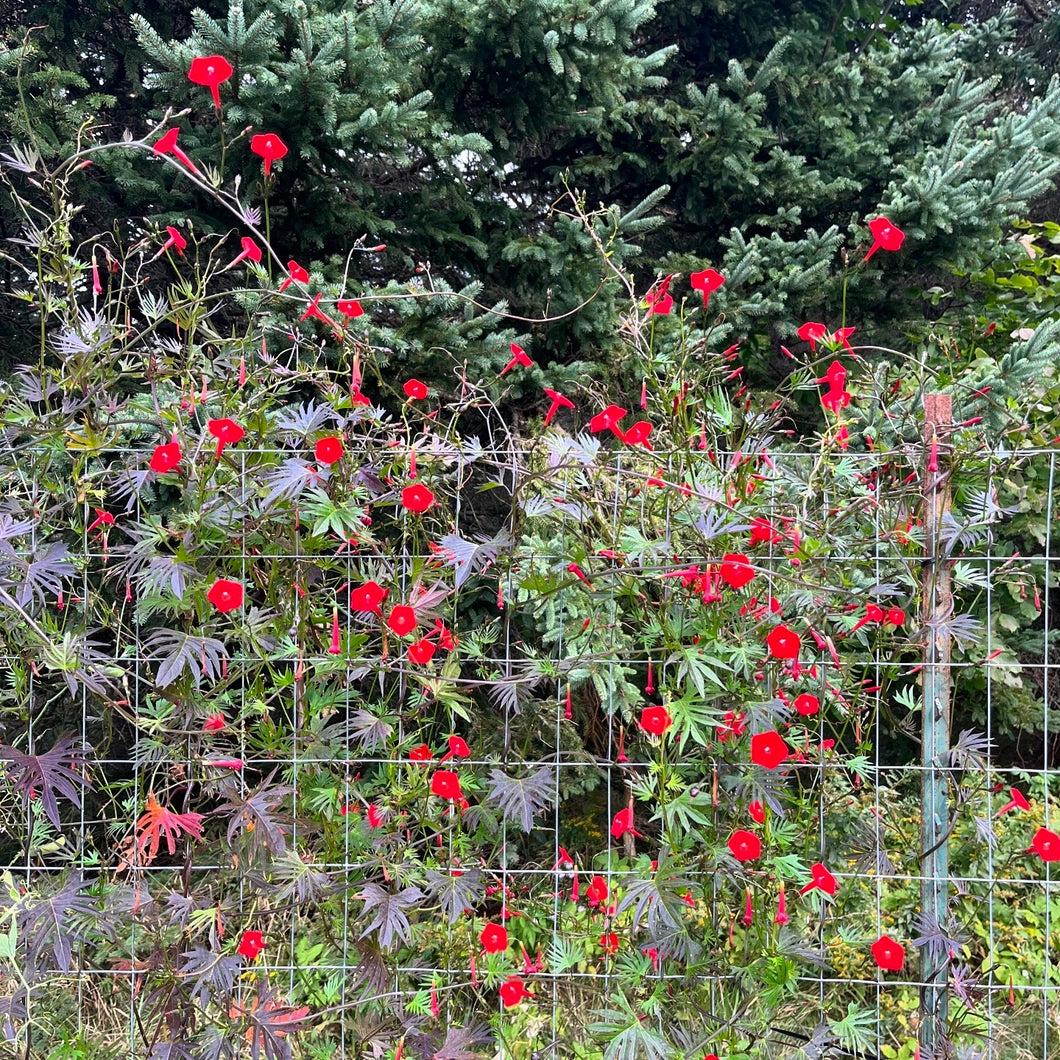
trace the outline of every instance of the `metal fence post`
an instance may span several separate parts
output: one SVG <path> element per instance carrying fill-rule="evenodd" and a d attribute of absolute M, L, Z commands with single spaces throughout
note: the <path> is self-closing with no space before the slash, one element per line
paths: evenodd
<path fill-rule="evenodd" d="M 947 780 L 951 732 L 951 640 L 947 623 L 953 608 L 950 559 L 943 553 L 941 529 L 950 504 L 948 447 L 942 444 L 952 420 L 951 397 L 944 394 L 925 394 L 925 458 L 923 488 L 924 561 L 922 570 L 924 643 L 923 662 L 921 850 L 921 913 L 943 925 L 947 917 L 949 892 Z M 922 1055 L 933 1058 L 941 1055 L 948 1004 L 948 960 L 926 947 L 921 950 L 920 1043 Z"/>

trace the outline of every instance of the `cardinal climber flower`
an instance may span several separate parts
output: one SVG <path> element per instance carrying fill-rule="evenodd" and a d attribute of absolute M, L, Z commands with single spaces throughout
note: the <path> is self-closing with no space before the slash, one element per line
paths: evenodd
<path fill-rule="evenodd" d="M 262 932 L 260 931 L 249 930 L 244 932 L 237 949 L 238 954 L 248 959 L 253 960 L 265 949 L 265 945 Z"/>
<path fill-rule="evenodd" d="M 757 859 L 761 853 L 761 841 L 757 835 L 749 831 L 740 829 L 733 832 L 727 844 L 731 854 L 739 861 L 744 862 Z"/>
<path fill-rule="evenodd" d="M 621 431 L 617 429 L 618 422 L 627 414 L 627 410 L 611 403 L 606 409 L 599 413 L 590 420 L 589 427 L 591 433 L 598 433 L 606 429 L 611 429 L 617 436 L 621 437 Z"/>
<path fill-rule="evenodd" d="M 779 624 L 772 629 L 766 639 L 768 649 L 773 657 L 782 660 L 797 659 L 801 648 L 801 640 L 800 636 L 784 624 Z"/>
<path fill-rule="evenodd" d="M 418 483 L 407 487 L 402 490 L 402 506 L 409 511 L 420 513 L 427 511 L 435 502 L 435 496 L 429 488 Z"/>
<path fill-rule="evenodd" d="M 510 349 L 513 356 L 504 368 L 500 371 L 499 376 L 503 376 L 509 371 L 518 365 L 525 367 L 533 367 L 533 362 L 531 359 L 520 346 L 513 342 L 510 345 Z"/>
<path fill-rule="evenodd" d="M 203 732 L 216 732 L 221 730 L 225 727 L 226 721 L 224 714 L 221 712 L 216 712 L 207 716 L 203 724 Z"/>
<path fill-rule="evenodd" d="M 426 638 L 421 638 L 408 646 L 407 652 L 407 656 L 410 662 L 419 665 L 425 665 L 430 662 L 436 651 L 436 645 L 430 640 Z"/>
<path fill-rule="evenodd" d="M 331 465 L 340 459 L 344 452 L 344 446 L 342 440 L 336 436 L 328 436 L 318 440 L 315 445 L 315 457 L 322 464 Z"/>
<path fill-rule="evenodd" d="M 868 261 L 880 248 L 889 251 L 896 251 L 900 249 L 906 234 L 885 217 L 880 216 L 869 222 L 869 228 L 873 237 L 873 243 L 865 257 L 863 263 Z"/>
<path fill-rule="evenodd" d="M 233 68 L 223 56 L 215 55 L 204 57 L 197 57 L 192 60 L 188 75 L 189 80 L 196 84 L 209 87 L 211 91 L 215 108 L 220 108 L 220 101 L 218 87 L 232 76 Z"/>
<path fill-rule="evenodd" d="M 276 133 L 254 135 L 251 139 L 250 147 L 252 152 L 263 158 L 264 177 L 269 177 L 271 169 L 271 163 L 283 158 L 288 152 L 287 146 Z"/>
<path fill-rule="evenodd" d="M 336 306 L 338 310 L 345 318 L 344 322 L 347 326 L 350 320 L 362 316 L 364 311 L 359 302 L 354 299 L 344 299 L 337 301 Z"/>
<path fill-rule="evenodd" d="M 899 627 L 905 624 L 906 615 L 904 610 L 900 608 L 891 608 L 886 611 L 882 622 Z"/>
<path fill-rule="evenodd" d="M 739 589 L 745 586 L 754 578 L 754 570 L 746 554 L 726 553 L 723 557 L 720 569 L 720 578 L 733 589 Z"/>
<path fill-rule="evenodd" d="M 819 702 L 818 697 L 810 693 L 802 693 L 793 700 L 793 705 L 798 714 L 805 716 L 810 716 L 816 714 L 819 709 Z"/>
<path fill-rule="evenodd" d="M 163 244 L 160 253 L 162 253 L 173 246 L 181 257 L 187 245 L 186 240 L 177 228 L 167 225 L 166 229 L 168 236 L 167 240 Z"/>
<path fill-rule="evenodd" d="M 159 155 L 172 154 L 192 172 L 198 175 L 198 171 L 190 159 L 177 144 L 177 140 L 179 132 L 179 128 L 171 128 L 152 147 L 152 152 Z"/>
<path fill-rule="evenodd" d="M 807 322 L 800 326 L 797 332 L 798 337 L 803 340 L 809 342 L 811 348 L 811 352 L 815 351 L 816 342 L 825 338 L 828 333 L 826 324 L 816 322 Z"/>
<path fill-rule="evenodd" d="M 690 284 L 693 289 L 701 291 L 703 295 L 703 307 L 707 308 L 710 294 L 725 283 L 725 278 L 715 270 L 709 268 L 700 272 L 691 274 Z"/>
<path fill-rule="evenodd" d="M 309 282 L 309 276 L 308 271 L 299 265 L 296 261 L 292 259 L 287 264 L 288 276 L 281 285 L 278 293 L 285 291 L 293 282 L 297 281 L 305 284 Z"/>
<path fill-rule="evenodd" d="M 387 625 L 395 635 L 403 636 L 414 631 L 418 627 L 415 612 L 412 607 L 405 605 L 398 605 L 392 609 L 387 619 Z"/>
<path fill-rule="evenodd" d="M 632 808 L 626 808 L 615 814 L 610 832 L 613 838 L 619 838 L 628 832 L 638 837 L 643 838 L 640 833 L 635 830 L 634 825 L 634 817 Z"/>
<path fill-rule="evenodd" d="M 672 719 L 665 707 L 661 706 L 649 706 L 642 711 L 640 722 L 641 727 L 647 732 L 657 736 L 663 735 L 672 725 Z"/>
<path fill-rule="evenodd" d="M 544 388 L 545 394 L 549 397 L 551 404 L 549 409 L 544 419 L 544 425 L 548 426 L 560 408 L 565 408 L 574 409 L 575 405 L 571 400 L 553 389 Z"/>
<path fill-rule="evenodd" d="M 245 429 L 230 419 L 209 419 L 207 426 L 209 434 L 217 439 L 216 457 L 220 459 L 225 445 L 238 443 L 245 436 Z"/>
<path fill-rule="evenodd" d="M 671 312 L 673 305 L 673 298 L 668 291 L 669 285 L 673 278 L 672 274 L 662 280 L 657 288 L 647 293 L 645 300 L 650 308 L 650 315 L 666 315 Z"/>
<path fill-rule="evenodd" d="M 444 762 L 452 758 L 469 758 L 471 753 L 469 746 L 463 738 L 457 735 L 451 735 L 448 739 L 448 752 L 444 755 L 440 761 Z"/>
<path fill-rule="evenodd" d="M 1024 811 L 1030 811 L 1030 806 L 1028 800 L 1016 787 L 1010 789 L 1011 800 L 997 812 L 996 816 L 1000 816 L 1012 810 L 1017 809 Z"/>
<path fill-rule="evenodd" d="M 150 469 L 158 473 L 165 473 L 171 471 L 179 465 L 182 455 L 179 443 L 173 442 L 157 446 L 154 451 L 149 465 Z"/>
<path fill-rule="evenodd" d="M 606 954 L 612 955 L 617 952 L 619 945 L 619 939 L 617 934 L 613 932 L 609 932 L 601 935 L 599 940 L 599 944 Z"/>
<path fill-rule="evenodd" d="M 837 881 L 833 874 L 828 870 L 824 864 L 819 862 L 811 866 L 811 881 L 802 887 L 799 893 L 803 895 L 815 889 L 831 896 L 836 895 Z"/>
<path fill-rule="evenodd" d="M 504 926 L 491 923 L 487 923 L 480 934 L 480 942 L 486 953 L 493 954 L 504 952 L 508 947 L 508 934 Z"/>
<path fill-rule="evenodd" d="M 755 800 L 750 803 L 748 807 L 749 814 L 754 821 L 760 824 L 764 822 L 765 818 L 765 810 L 761 801 Z"/>
<path fill-rule="evenodd" d="M 350 591 L 350 606 L 355 611 L 379 614 L 382 604 L 389 594 L 389 590 L 382 587 L 376 581 L 372 580 Z"/>
<path fill-rule="evenodd" d="M 751 761 L 755 764 L 770 770 L 775 769 L 790 757 L 790 749 L 777 731 L 772 730 L 753 735 L 751 739 Z"/>
<path fill-rule="evenodd" d="M 594 875 L 585 892 L 587 901 L 590 907 L 596 907 L 606 902 L 609 894 L 608 887 L 605 879 L 598 875 Z"/>
<path fill-rule="evenodd" d="M 517 1005 L 525 998 L 533 998 L 532 994 L 526 990 L 523 980 L 518 976 L 511 976 L 499 987 L 499 995 L 505 1008 L 511 1008 Z"/>
<path fill-rule="evenodd" d="M 428 395 L 428 388 L 422 381 L 412 378 L 405 382 L 403 386 L 404 393 L 409 400 L 424 400 Z"/>
<path fill-rule="evenodd" d="M 652 424 L 648 421 L 642 420 L 636 422 L 625 432 L 619 435 L 622 441 L 627 445 L 641 445 L 649 450 L 653 450 L 648 438 L 652 429 Z"/>
<path fill-rule="evenodd" d="M 433 757 L 433 753 L 428 745 L 424 743 L 410 750 L 409 755 L 409 760 L 413 762 L 423 762 L 430 761 Z"/>
<path fill-rule="evenodd" d="M 905 952 L 903 947 L 887 935 L 882 935 L 871 947 L 871 951 L 878 967 L 883 970 L 897 972 L 902 970 L 904 964 Z"/>
<path fill-rule="evenodd" d="M 1041 826 L 1036 833 L 1032 841 L 1031 849 L 1045 862 L 1051 862 L 1060 860 L 1060 835 Z"/>
<path fill-rule="evenodd" d="M 430 787 L 431 793 L 437 797 L 449 800 L 458 800 L 463 797 L 458 776 L 455 772 L 439 770 L 432 775 Z"/>
<path fill-rule="evenodd" d="M 255 263 L 260 263 L 262 259 L 262 251 L 250 236 L 243 236 L 241 239 L 241 251 L 226 268 L 230 269 L 234 267 L 244 260 L 249 259 Z"/>
<path fill-rule="evenodd" d="M 241 583 L 225 579 L 217 579 L 207 592 L 207 598 L 220 612 L 225 613 L 238 609 L 242 606 L 244 597 L 244 589 Z"/>

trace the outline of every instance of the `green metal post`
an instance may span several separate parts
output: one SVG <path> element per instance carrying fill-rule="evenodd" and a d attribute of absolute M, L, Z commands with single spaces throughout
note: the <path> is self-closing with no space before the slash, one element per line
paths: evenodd
<path fill-rule="evenodd" d="M 922 613 L 924 633 L 923 668 L 921 850 L 921 910 L 943 924 L 947 919 L 949 891 L 947 782 L 951 733 L 951 642 L 946 623 L 953 610 L 951 574 L 952 561 L 945 555 L 940 541 L 943 518 L 950 508 L 950 495 L 947 439 L 952 418 L 950 395 L 928 394 L 924 396 L 925 420 L 925 458 L 923 488 L 923 513 L 925 553 L 922 575 L 923 598 Z M 919 1043 L 924 1057 L 943 1056 L 948 1004 L 948 964 L 945 956 L 938 960 L 922 949 Z"/>

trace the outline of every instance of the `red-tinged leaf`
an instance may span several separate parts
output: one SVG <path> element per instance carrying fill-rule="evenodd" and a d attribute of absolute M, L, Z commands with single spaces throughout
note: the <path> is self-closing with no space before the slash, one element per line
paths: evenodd
<path fill-rule="evenodd" d="M 159 852 L 161 841 L 165 837 L 168 853 L 172 856 L 176 850 L 176 841 L 184 835 L 201 840 L 203 815 L 193 812 L 177 813 L 161 805 L 157 800 L 153 792 L 149 792 L 146 801 L 145 812 L 137 822 L 134 831 L 134 847 L 142 853 L 147 852 L 141 864 L 151 864 Z"/>

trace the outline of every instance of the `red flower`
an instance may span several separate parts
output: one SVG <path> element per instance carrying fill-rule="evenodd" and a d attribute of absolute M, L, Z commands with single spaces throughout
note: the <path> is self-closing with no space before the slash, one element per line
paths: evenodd
<path fill-rule="evenodd" d="M 649 292 L 645 299 L 650 307 L 650 315 L 667 315 L 672 311 L 673 303 L 673 297 L 668 293 L 661 293 Z"/>
<path fill-rule="evenodd" d="M 318 440 L 315 445 L 315 457 L 322 464 L 331 465 L 342 457 L 344 450 L 343 442 L 339 437 L 329 436 Z"/>
<path fill-rule="evenodd" d="M 610 955 L 616 954 L 619 944 L 619 940 L 617 934 L 613 932 L 609 932 L 600 936 L 599 943 L 604 952 Z"/>
<path fill-rule="evenodd" d="M 1035 851 L 1044 862 L 1051 862 L 1060 860 L 1060 835 L 1041 826 L 1036 833 L 1033 839 L 1031 848 Z"/>
<path fill-rule="evenodd" d="M 256 263 L 260 263 L 262 259 L 262 252 L 253 239 L 249 236 L 245 236 L 241 238 L 241 253 L 225 268 L 229 269 L 234 267 L 242 261 L 248 258 Z"/>
<path fill-rule="evenodd" d="M 308 271 L 299 265 L 296 261 L 292 259 L 287 264 L 288 272 L 288 276 L 278 289 L 278 293 L 283 293 L 295 280 L 306 285 L 309 281 L 309 276 Z"/>
<path fill-rule="evenodd" d="M 827 869 L 823 863 L 815 863 L 811 868 L 811 881 L 800 890 L 799 894 L 805 894 L 812 890 L 817 889 L 829 895 L 834 896 L 837 889 L 837 881 L 831 872 Z"/>
<path fill-rule="evenodd" d="M 207 598 L 220 612 L 225 613 L 238 609 L 243 605 L 244 591 L 242 584 L 237 582 L 218 578 L 207 592 Z"/>
<path fill-rule="evenodd" d="M 448 740 L 449 751 L 442 757 L 441 761 L 444 762 L 452 758 L 466 758 L 470 757 L 471 753 L 469 746 L 463 738 L 457 735 L 451 735 Z"/>
<path fill-rule="evenodd" d="M 762 803 L 756 800 L 750 803 L 748 807 L 749 814 L 755 822 L 760 824 L 764 822 L 765 818 L 765 811 Z"/>
<path fill-rule="evenodd" d="M 521 347 L 514 343 L 510 343 L 510 349 L 512 354 L 512 358 L 504 368 L 500 371 L 499 376 L 502 376 L 519 364 L 524 367 L 533 367 L 533 362 Z"/>
<path fill-rule="evenodd" d="M 172 226 L 167 226 L 166 230 L 168 234 L 168 238 L 164 243 L 160 251 L 163 252 L 171 247 L 175 247 L 179 255 L 183 257 L 183 252 L 187 245 L 186 239 L 182 235 L 179 230 Z"/>
<path fill-rule="evenodd" d="M 177 139 L 180 129 L 174 128 L 167 131 L 152 147 L 152 152 L 159 155 L 172 154 L 192 172 L 198 174 L 197 169 L 186 154 L 177 145 Z"/>
<path fill-rule="evenodd" d="M 871 947 L 871 951 L 878 967 L 884 970 L 897 972 L 902 970 L 904 963 L 905 952 L 902 946 L 886 935 L 882 935 Z"/>
<path fill-rule="evenodd" d="M 403 387 L 405 394 L 409 400 L 424 400 L 428 395 L 428 389 L 426 385 L 417 379 L 413 378 L 406 381 Z"/>
<path fill-rule="evenodd" d="M 353 610 L 361 612 L 380 613 L 381 604 L 386 600 L 389 590 L 382 587 L 374 580 L 350 591 L 350 605 Z"/>
<path fill-rule="evenodd" d="M 725 283 L 725 279 L 719 272 L 709 268 L 700 272 L 691 274 L 690 281 L 691 288 L 702 291 L 704 308 L 708 306 L 709 295 Z"/>
<path fill-rule="evenodd" d="M 425 665 L 430 662 L 436 651 L 436 646 L 433 642 L 426 638 L 422 638 L 409 645 L 407 651 L 409 661 L 415 664 L 421 665 Z"/>
<path fill-rule="evenodd" d="M 782 880 L 779 885 L 778 902 L 777 912 L 775 916 L 775 922 L 779 925 L 783 925 L 789 922 L 789 918 L 786 906 L 786 893 L 785 884 Z"/>
<path fill-rule="evenodd" d="M 405 509 L 413 512 L 422 513 L 429 509 L 435 502 L 435 496 L 431 490 L 422 484 L 418 483 L 407 487 L 402 490 L 402 504 Z"/>
<path fill-rule="evenodd" d="M 904 624 L 906 617 L 904 610 L 900 608 L 893 608 L 886 611 L 883 619 L 884 623 L 893 625 L 899 627 Z"/>
<path fill-rule="evenodd" d="M 607 883 L 603 877 L 595 875 L 586 889 L 586 898 L 590 907 L 596 907 L 606 902 L 609 894 Z"/>
<path fill-rule="evenodd" d="M 869 222 L 869 228 L 873 237 L 873 243 L 865 257 L 863 263 L 868 261 L 878 249 L 883 249 L 889 251 L 897 251 L 901 247 L 905 237 L 905 233 L 886 218 L 881 216 Z"/>
<path fill-rule="evenodd" d="M 647 421 L 644 420 L 635 422 L 625 433 L 620 435 L 622 441 L 628 445 L 642 445 L 651 451 L 652 447 L 648 441 L 652 428 L 652 424 Z"/>
<path fill-rule="evenodd" d="M 383 812 L 374 802 L 368 806 L 366 813 L 366 818 L 370 828 L 374 829 L 383 825 L 385 820 Z"/>
<path fill-rule="evenodd" d="M 811 351 L 815 351 L 816 345 L 816 341 L 823 340 L 828 334 L 827 328 L 825 324 L 817 322 L 806 322 L 796 331 L 799 338 L 810 343 Z"/>
<path fill-rule="evenodd" d="M 398 605 L 393 608 L 387 619 L 387 625 L 395 635 L 403 636 L 416 630 L 417 626 L 417 620 L 413 608 L 407 605 Z"/>
<path fill-rule="evenodd" d="M 242 770 L 244 766 L 244 762 L 240 759 L 222 759 L 220 760 L 213 760 L 205 762 L 206 766 L 214 768 L 222 768 L 234 770 Z"/>
<path fill-rule="evenodd" d="M 510 1008 L 518 1005 L 523 998 L 533 998 L 532 994 L 526 991 L 524 983 L 519 976 L 510 976 L 500 988 L 498 993 L 505 1008 Z"/>
<path fill-rule="evenodd" d="M 230 419 L 210 419 L 207 425 L 209 434 L 217 439 L 216 457 L 220 459 L 225 445 L 238 443 L 245 436 L 245 429 Z"/>
<path fill-rule="evenodd" d="M 636 836 L 643 838 L 634 828 L 634 817 L 632 808 L 626 808 L 615 814 L 611 828 L 611 835 L 615 838 L 619 838 L 627 832 L 629 832 Z"/>
<path fill-rule="evenodd" d="M 793 703 L 795 709 L 801 716 L 810 716 L 816 714 L 819 709 L 819 700 L 815 695 L 808 693 L 803 693 L 796 697 Z"/>
<path fill-rule="evenodd" d="M 269 133 L 252 136 L 250 145 L 251 151 L 264 159 L 264 176 L 269 177 L 272 162 L 283 158 L 288 152 L 287 146 L 277 134 Z"/>
<path fill-rule="evenodd" d="M 756 517 L 751 520 L 751 531 L 750 542 L 752 546 L 758 543 L 777 543 L 784 539 L 784 535 L 767 519 Z"/>
<path fill-rule="evenodd" d="M 252 930 L 245 931 L 237 948 L 237 953 L 251 960 L 255 959 L 265 948 L 262 931 L 257 931 Z"/>
<path fill-rule="evenodd" d="M 781 660 L 790 659 L 797 659 L 801 648 L 801 639 L 796 633 L 784 624 L 779 624 L 771 630 L 767 638 L 767 645 L 773 657 Z"/>
<path fill-rule="evenodd" d="M 762 732 L 751 737 L 751 761 L 755 764 L 770 770 L 774 769 L 788 759 L 790 755 L 790 750 L 778 732 L 774 731 Z"/>
<path fill-rule="evenodd" d="M 348 324 L 350 320 L 362 316 L 364 311 L 359 302 L 354 299 L 339 300 L 336 304 L 337 309 L 345 318 L 345 324 Z"/>
<path fill-rule="evenodd" d="M 663 735 L 672 725 L 672 719 L 665 707 L 661 706 L 649 706 L 642 711 L 640 722 L 641 727 L 646 731 L 657 736 Z"/>
<path fill-rule="evenodd" d="M 508 949 L 508 934 L 504 926 L 491 923 L 487 923 L 480 935 L 480 941 L 486 953 L 493 954 L 503 952 Z"/>
<path fill-rule="evenodd" d="M 322 294 L 318 292 L 308 305 L 300 317 L 299 321 L 311 318 L 318 319 L 329 325 L 335 332 L 337 337 L 339 336 L 338 325 L 325 313 L 319 308 L 319 304 Z"/>
<path fill-rule="evenodd" d="M 735 712 L 730 710 L 725 713 L 722 724 L 717 727 L 717 735 L 720 742 L 725 743 L 729 736 L 738 737 L 746 730 L 746 720 L 743 712 Z"/>
<path fill-rule="evenodd" d="M 832 390 L 843 390 L 847 376 L 847 371 L 840 361 L 836 360 L 831 363 L 825 375 L 815 380 L 819 384 L 827 383 Z"/>
<path fill-rule="evenodd" d="M 431 794 L 441 798 L 451 800 L 458 800 L 463 797 L 458 776 L 455 772 L 439 770 L 433 774 L 430 786 Z"/>
<path fill-rule="evenodd" d="M 222 730 L 225 726 L 226 722 L 224 714 L 220 712 L 209 714 L 203 723 L 203 732 L 214 732 Z"/>
<path fill-rule="evenodd" d="M 178 467 L 182 455 L 179 443 L 172 442 L 167 444 L 157 446 L 154 451 L 149 465 L 151 470 L 160 473 L 165 473 Z"/>
<path fill-rule="evenodd" d="M 996 816 L 999 816 L 1014 809 L 1019 809 L 1023 811 L 1030 811 L 1030 806 L 1026 798 L 1018 789 L 1014 787 L 1010 789 L 1011 800 L 997 812 Z"/>
<path fill-rule="evenodd" d="M 333 606 L 331 626 L 331 638 L 328 649 L 329 654 L 337 655 L 342 653 L 339 615 L 337 606 Z"/>
<path fill-rule="evenodd" d="M 758 836 L 751 832 L 744 830 L 735 830 L 728 841 L 728 846 L 734 858 L 742 862 L 758 859 L 761 853 L 761 842 Z"/>
<path fill-rule="evenodd" d="M 720 569 L 720 578 L 733 589 L 739 589 L 748 584 L 754 577 L 754 570 L 745 554 L 725 553 Z"/>
<path fill-rule="evenodd" d="M 548 426 L 560 408 L 564 408 L 575 409 L 574 403 L 557 391 L 548 388 L 544 388 L 545 394 L 550 398 L 551 404 L 544 420 L 544 425 Z"/>
<path fill-rule="evenodd" d="M 411 749 L 409 753 L 409 760 L 415 762 L 422 762 L 429 761 L 433 758 L 433 754 L 429 746 L 424 743 L 415 748 Z"/>
<path fill-rule="evenodd" d="M 609 428 L 621 438 L 621 432 L 615 428 L 617 423 L 627 414 L 627 410 L 611 403 L 606 409 L 599 413 L 590 420 L 589 427 L 591 433 L 597 433 Z"/>
<path fill-rule="evenodd" d="M 233 69 L 229 62 L 222 56 L 209 56 L 193 58 L 189 71 L 188 77 L 193 83 L 210 87 L 213 98 L 214 106 L 219 109 L 220 102 L 218 86 L 229 79 L 233 73 Z"/>

